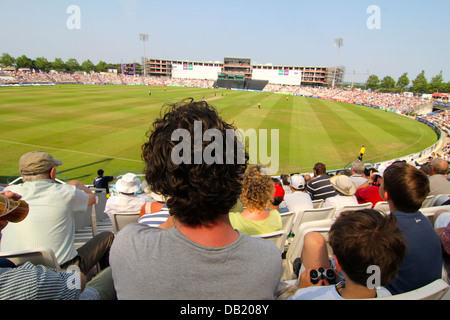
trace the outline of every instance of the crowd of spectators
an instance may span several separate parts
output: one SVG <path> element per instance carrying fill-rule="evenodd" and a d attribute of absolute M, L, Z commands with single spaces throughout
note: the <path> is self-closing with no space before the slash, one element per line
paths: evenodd
<path fill-rule="evenodd" d="M 368 90 L 319 87 L 284 85 L 269 84 L 264 89 L 264 91 L 282 93 L 287 93 L 295 95 L 310 96 L 320 98 L 364 105 L 376 106 L 381 108 L 390 109 L 405 113 L 409 112 L 418 106 L 425 103 L 427 100 L 423 98 L 415 96 L 407 96 L 397 93 L 384 93 L 368 91 Z"/>
<path fill-rule="evenodd" d="M 16 70 L 18 71 L 0 71 L 0 84 L 66 84 L 70 83 L 89 84 L 115 84 L 138 85 L 173 86 L 202 87 L 211 88 L 215 82 L 211 80 L 191 79 L 170 78 L 150 76 L 146 77 L 140 76 L 125 76 L 121 74 L 104 72 L 100 73 L 93 73 L 77 72 L 73 73 L 55 72 L 28 71 Z"/>
<path fill-rule="evenodd" d="M 434 125 L 439 128 L 443 136 L 449 138 L 450 136 L 450 116 L 448 108 L 437 112 L 430 113 L 426 115 L 421 115 L 419 120 L 423 119 Z M 446 142 L 441 148 L 440 150 L 433 152 L 432 156 L 442 158 L 446 160 L 450 161 L 450 142 Z"/>
<path fill-rule="evenodd" d="M 173 86 L 179 86 L 213 88 L 214 80 L 189 79 L 146 76 L 125 76 L 121 74 L 111 73 L 90 73 L 78 72 L 74 73 L 54 72 L 47 73 L 33 70 L 29 71 L 2 71 L 0 74 L 0 84 L 31 84 L 35 83 L 42 84 L 64 84 L 71 83 L 94 84 L 115 84 L 138 85 Z M 425 98 L 414 96 L 407 96 L 397 93 L 387 93 L 373 92 L 368 90 L 302 86 L 295 85 L 267 84 L 263 90 L 264 92 L 281 93 L 304 96 L 308 96 L 357 104 L 374 106 L 404 113 L 411 112 L 417 107 L 427 102 Z"/>

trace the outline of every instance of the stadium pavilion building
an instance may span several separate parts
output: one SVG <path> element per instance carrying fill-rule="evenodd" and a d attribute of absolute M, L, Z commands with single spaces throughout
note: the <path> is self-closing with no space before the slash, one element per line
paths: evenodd
<path fill-rule="evenodd" d="M 262 90 L 266 84 L 294 85 L 327 86 L 332 86 L 334 78 L 336 85 L 343 82 L 345 70 L 343 67 L 305 66 L 284 66 L 267 64 L 263 65 L 256 65 L 251 63 L 251 59 L 247 58 L 239 58 L 225 57 L 223 62 L 208 62 L 173 60 L 167 60 L 151 58 L 146 58 L 145 65 L 147 76 L 189 79 L 208 80 L 215 80 L 214 86 L 225 88 L 232 88 L 256 90 Z"/>

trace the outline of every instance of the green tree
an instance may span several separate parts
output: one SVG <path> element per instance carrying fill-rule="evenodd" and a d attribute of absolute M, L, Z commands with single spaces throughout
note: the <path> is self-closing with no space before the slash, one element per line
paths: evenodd
<path fill-rule="evenodd" d="M 108 64 L 107 63 L 103 61 L 99 61 L 97 65 L 96 66 L 97 71 L 100 72 L 106 72 L 108 68 Z"/>
<path fill-rule="evenodd" d="M 86 72 L 96 71 L 95 70 L 96 67 L 89 59 L 87 60 L 83 62 L 82 62 L 81 66 L 81 70 L 85 71 Z"/>
<path fill-rule="evenodd" d="M 396 87 L 402 91 L 409 85 L 410 81 L 407 75 L 407 73 L 403 73 L 398 79 L 396 85 Z"/>
<path fill-rule="evenodd" d="M 450 81 L 448 82 L 443 84 L 443 86 L 442 91 L 446 93 L 450 93 Z"/>
<path fill-rule="evenodd" d="M 366 87 L 373 90 L 378 88 L 380 81 L 378 77 L 379 76 L 374 75 L 370 75 L 367 80 L 366 83 Z"/>
<path fill-rule="evenodd" d="M 1 57 L 0 58 L 0 64 L 4 66 L 5 67 L 9 67 L 13 66 L 16 61 L 16 59 L 12 57 L 12 56 L 7 53 L 3 53 Z"/>
<path fill-rule="evenodd" d="M 46 72 L 50 70 L 51 68 L 51 64 L 46 58 L 42 57 L 37 57 L 34 63 L 35 68 L 40 70 L 44 72 Z"/>
<path fill-rule="evenodd" d="M 425 76 L 425 72 L 423 69 L 421 73 L 417 75 L 416 79 L 412 81 L 412 91 L 418 93 L 424 93 L 428 92 L 429 86 L 428 87 L 428 82 Z"/>
<path fill-rule="evenodd" d="M 429 84 L 429 88 L 431 92 L 443 92 L 445 87 L 444 81 L 443 78 L 442 71 L 441 69 L 440 73 L 432 78 Z"/>
<path fill-rule="evenodd" d="M 72 72 L 78 71 L 80 70 L 80 66 L 76 59 L 74 58 L 72 58 L 65 62 L 66 69 L 67 71 Z"/>
<path fill-rule="evenodd" d="M 32 68 L 33 65 L 32 60 L 24 55 L 22 55 L 16 59 L 17 67 L 18 68 Z"/>
<path fill-rule="evenodd" d="M 52 68 L 57 71 L 61 72 L 66 70 L 66 67 L 64 61 L 60 58 L 55 58 L 54 62 L 52 64 Z"/>
<path fill-rule="evenodd" d="M 396 84 L 394 79 L 393 78 L 389 76 L 385 76 L 382 80 L 380 84 L 380 88 L 387 89 L 391 89 L 395 88 L 395 84 Z"/>

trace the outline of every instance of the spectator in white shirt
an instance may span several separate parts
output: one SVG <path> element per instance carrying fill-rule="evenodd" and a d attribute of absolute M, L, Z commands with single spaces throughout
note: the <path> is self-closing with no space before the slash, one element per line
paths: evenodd
<path fill-rule="evenodd" d="M 141 209 L 145 203 L 150 201 L 151 199 L 145 195 L 138 195 L 137 193 L 140 189 L 140 180 L 134 173 L 128 173 L 124 175 L 118 180 L 115 187 L 116 191 L 120 194 L 109 197 L 106 203 L 105 208 L 105 212 L 109 215 L 113 213 L 139 213 Z"/>
<path fill-rule="evenodd" d="M 306 185 L 304 177 L 300 174 L 295 174 L 289 177 L 290 186 L 292 193 L 284 195 L 285 203 L 287 208 L 294 213 L 296 217 L 295 220 L 296 220 L 300 212 L 302 212 L 307 209 L 313 209 L 313 204 L 311 198 L 308 193 L 305 192 Z"/>
<path fill-rule="evenodd" d="M 336 209 L 333 215 L 334 219 L 338 217 L 342 211 L 344 206 L 353 205 L 358 205 L 357 199 L 355 195 L 356 189 L 355 185 L 348 176 L 344 175 L 337 175 L 330 178 L 330 182 L 336 190 L 336 196 L 330 197 L 326 199 L 322 207 L 335 207 Z"/>
<path fill-rule="evenodd" d="M 33 151 L 23 155 L 19 161 L 19 169 L 24 183 L 9 186 L 5 189 L 21 195 L 23 200 L 29 204 L 29 212 L 27 218 L 20 224 L 11 223 L 7 225 L 3 232 L 1 243 L 1 251 L 18 251 L 43 247 L 52 249 L 55 253 L 58 263 L 64 268 L 71 264 L 79 266 L 82 272 L 86 274 L 98 263 L 102 269 L 109 266 L 109 250 L 115 235 L 111 232 L 101 232 L 79 248 L 75 248 L 74 242 L 75 234 L 75 226 L 73 215 L 82 214 L 87 210 L 88 206 L 95 204 L 95 194 L 79 181 L 73 180 L 65 184 L 56 182 L 56 167 L 62 165 L 62 161 L 43 151 Z"/>

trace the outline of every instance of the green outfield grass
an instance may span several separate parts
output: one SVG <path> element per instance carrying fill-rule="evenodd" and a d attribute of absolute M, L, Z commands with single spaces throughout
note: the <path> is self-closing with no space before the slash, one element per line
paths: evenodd
<path fill-rule="evenodd" d="M 436 140 L 436 135 L 430 128 L 414 120 L 392 113 L 361 106 L 310 98 L 234 90 L 175 87 L 156 87 L 109 85 L 105 86 L 83 85 L 59 85 L 44 87 L 0 87 L 0 124 L 1 128 L 0 147 L 1 152 L 0 183 L 5 183 L 9 177 L 18 175 L 18 160 L 22 154 L 35 150 L 47 151 L 65 163 L 58 169 L 60 177 L 79 180 L 90 185 L 99 168 L 105 169 L 105 175 L 116 175 L 128 172 L 140 173 L 143 167 L 140 157 L 140 148 L 145 139 L 145 134 L 165 102 L 175 102 L 187 97 L 199 100 L 203 98 L 219 109 L 223 118 L 234 123 L 236 127 L 243 129 L 267 129 L 270 137 L 270 130 L 279 130 L 279 173 L 311 172 L 315 162 L 326 163 L 328 169 L 338 169 L 355 160 L 363 143 L 367 147 L 364 160 L 374 163 L 417 152 L 431 146 Z M 261 110 L 256 106 L 261 102 Z"/>

